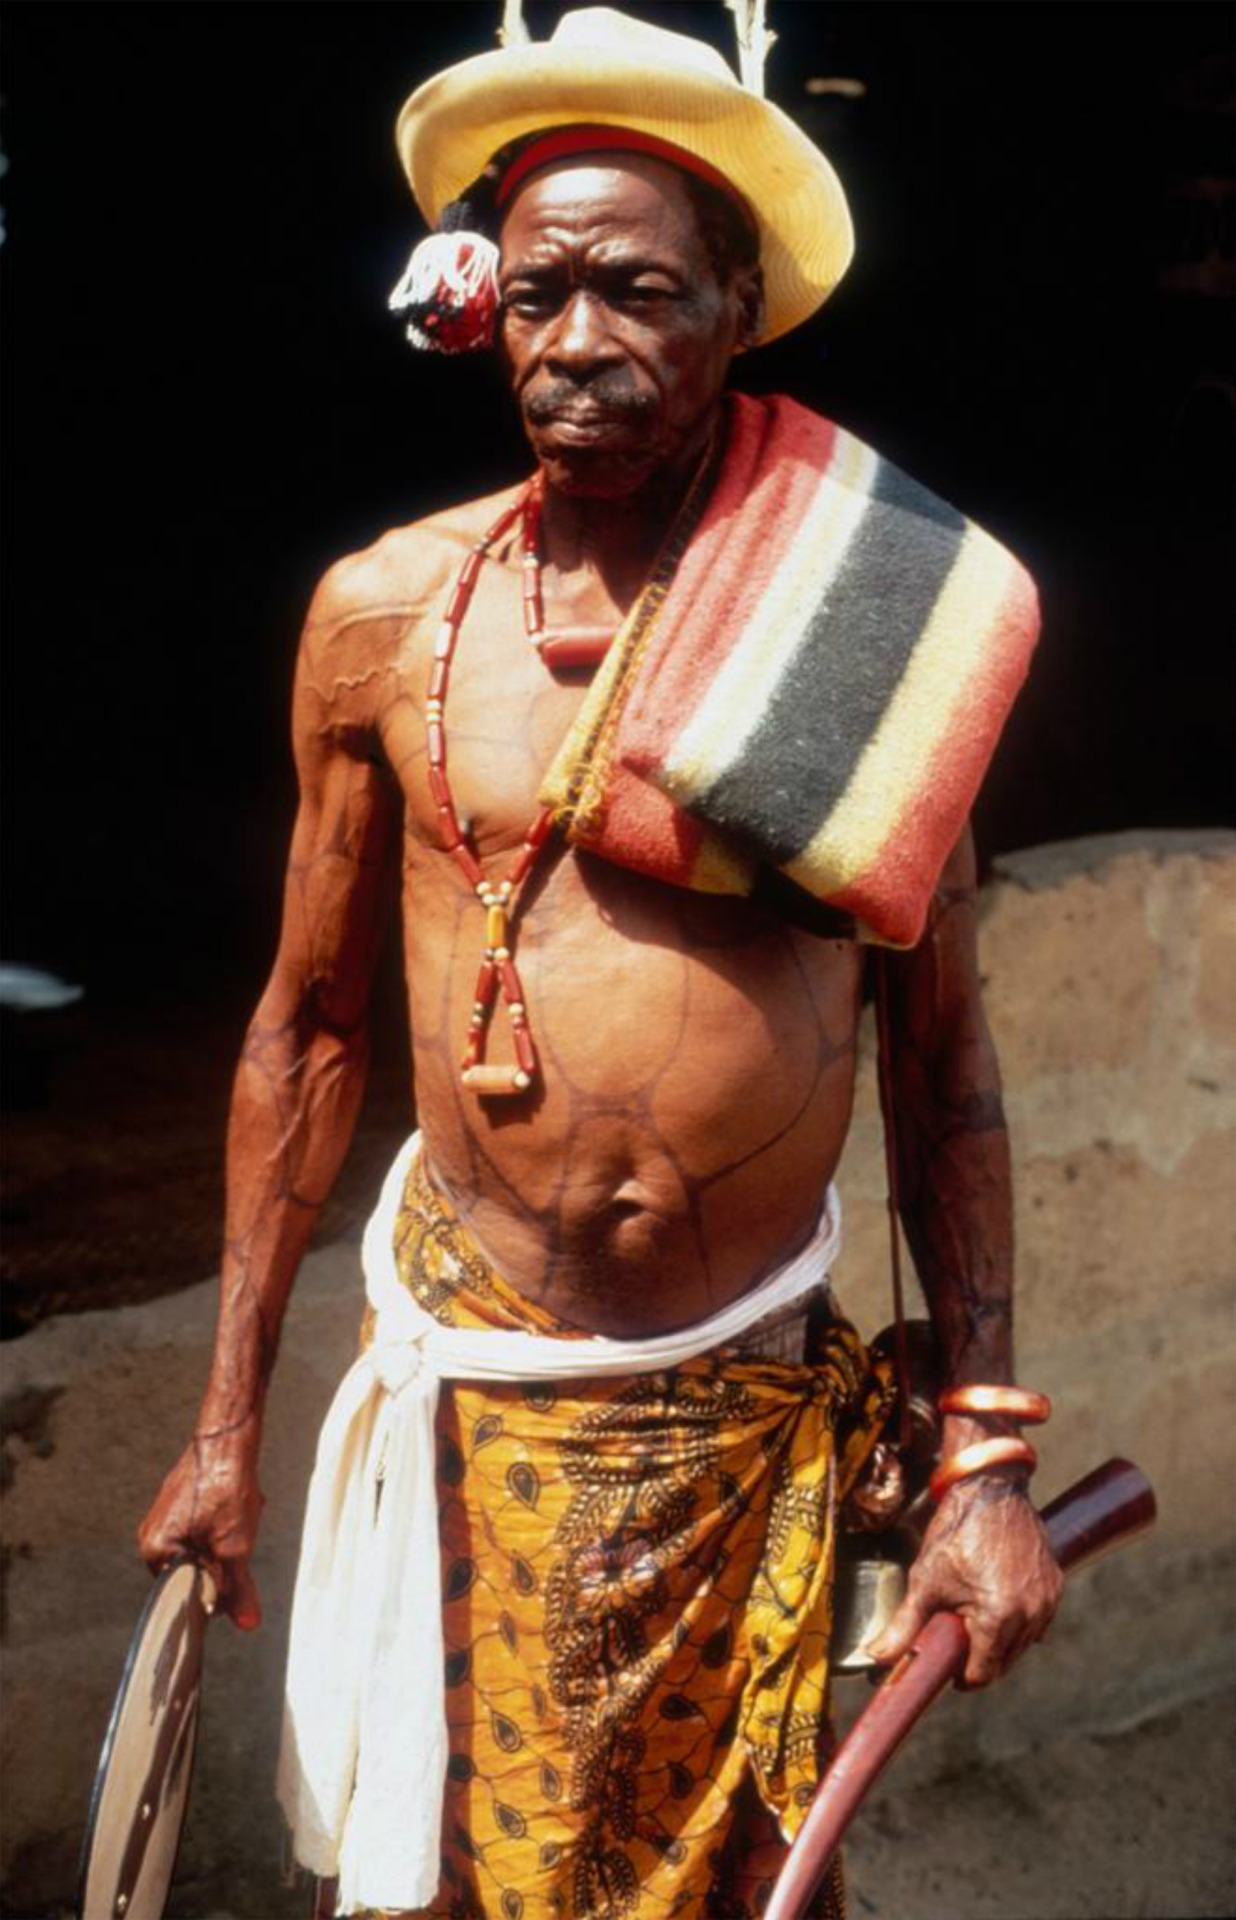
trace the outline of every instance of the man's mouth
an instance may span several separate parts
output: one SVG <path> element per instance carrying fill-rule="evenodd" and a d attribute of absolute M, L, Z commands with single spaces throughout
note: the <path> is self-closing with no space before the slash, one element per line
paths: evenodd
<path fill-rule="evenodd" d="M 594 409 L 574 409 L 551 412 L 535 422 L 539 433 L 568 444 L 586 445 L 624 435 L 634 427 L 635 423 L 629 415 Z"/>
<path fill-rule="evenodd" d="M 537 439 L 564 447 L 587 447 L 624 441 L 637 437 L 657 411 L 653 396 L 621 390 L 602 391 L 599 385 L 588 392 L 573 391 L 563 382 L 554 387 L 527 394 L 523 402 L 526 421 Z"/>

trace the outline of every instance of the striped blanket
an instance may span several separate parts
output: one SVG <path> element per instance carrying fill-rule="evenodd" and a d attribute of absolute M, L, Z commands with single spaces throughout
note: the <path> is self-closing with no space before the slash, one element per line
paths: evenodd
<path fill-rule="evenodd" d="M 961 830 L 1025 671 L 1038 631 L 1037 595 L 1027 572 L 997 541 L 843 429 L 787 399 L 730 395 L 727 434 L 717 464 L 698 482 L 547 775 L 541 796 L 575 845 L 672 883 L 707 891 L 749 892 L 762 864 L 770 864 L 881 943 L 908 947 L 920 937 L 939 872 Z"/>

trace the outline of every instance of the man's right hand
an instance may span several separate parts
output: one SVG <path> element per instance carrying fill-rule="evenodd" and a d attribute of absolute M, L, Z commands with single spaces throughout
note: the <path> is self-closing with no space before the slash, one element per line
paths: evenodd
<path fill-rule="evenodd" d="M 313 599 L 298 660 L 293 729 L 300 799 L 289 862 L 279 945 L 271 974 L 247 1032 L 233 1091 L 228 1127 L 227 1210 L 215 1349 L 196 1434 L 167 1478 L 138 1531 L 139 1551 L 156 1573 L 182 1554 L 201 1560 L 217 1579 L 220 1605 L 242 1629 L 259 1625 L 261 1609 L 249 1566 L 263 1503 L 257 1472 L 262 1407 L 297 1266 L 348 1148 L 361 1102 L 368 1051 L 366 1016 L 374 970 L 389 917 L 400 898 L 403 803 L 380 750 L 389 676 L 402 675 L 408 621 L 389 612 L 413 590 L 376 550 L 333 566 Z M 445 591 L 456 548 L 449 540 L 434 563 Z"/>
<path fill-rule="evenodd" d="M 167 1477 L 137 1532 L 142 1557 L 155 1573 L 185 1553 L 210 1568 L 219 1588 L 219 1604 L 241 1629 L 252 1630 L 261 1623 L 260 1601 L 249 1567 L 264 1498 L 257 1479 L 257 1446 L 253 1429 L 248 1422 L 238 1430 L 195 1436 Z"/>

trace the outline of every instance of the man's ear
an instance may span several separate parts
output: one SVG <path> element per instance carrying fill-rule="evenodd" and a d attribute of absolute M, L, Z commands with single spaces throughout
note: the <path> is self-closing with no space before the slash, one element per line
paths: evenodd
<path fill-rule="evenodd" d="M 736 288 L 739 304 L 739 322 L 738 347 L 745 350 L 756 346 L 763 334 L 765 323 L 765 300 L 762 268 L 758 264 L 741 271 Z"/>

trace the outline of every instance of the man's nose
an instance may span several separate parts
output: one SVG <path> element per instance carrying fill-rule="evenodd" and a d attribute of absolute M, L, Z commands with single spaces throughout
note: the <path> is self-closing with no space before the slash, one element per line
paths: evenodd
<path fill-rule="evenodd" d="M 585 288 L 573 291 L 563 308 L 547 356 L 550 367 L 575 379 L 586 378 L 595 371 L 621 363 L 622 354 L 610 331 L 604 304 Z"/>

